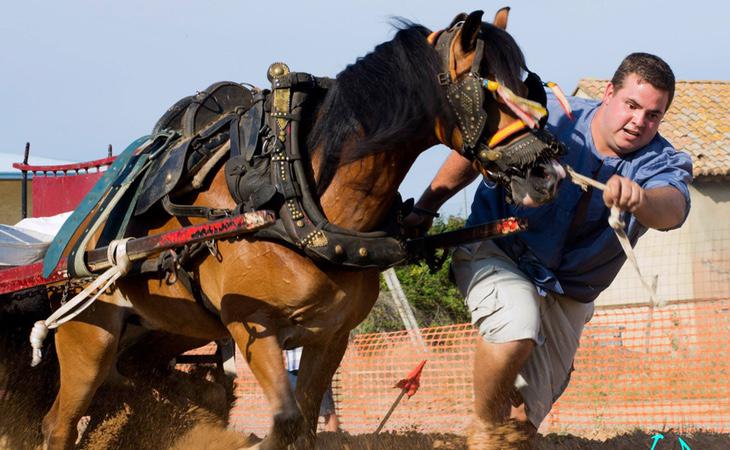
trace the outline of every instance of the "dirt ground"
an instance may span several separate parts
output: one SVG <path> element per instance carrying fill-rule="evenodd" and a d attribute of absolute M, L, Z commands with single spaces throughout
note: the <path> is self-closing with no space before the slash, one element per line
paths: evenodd
<path fill-rule="evenodd" d="M 152 379 L 131 389 L 102 389 L 92 407 L 92 419 L 84 421 L 86 428 L 78 448 L 86 450 L 121 449 L 225 450 L 237 449 L 252 442 L 244 433 L 225 430 L 230 397 L 220 385 L 206 381 L 196 375 L 177 373 L 164 379 Z M 458 450 L 466 448 L 466 437 L 456 434 L 426 434 L 415 431 L 351 436 L 345 433 L 320 433 L 316 448 L 325 449 L 373 450 L 428 449 Z M 14 395 L 0 405 L 0 450 L 38 449 L 41 442 L 39 424 L 46 407 L 40 401 L 16 401 L 21 398 Z M 537 449 L 542 450 L 564 449 L 569 450 L 624 450 L 651 449 L 651 432 L 635 431 L 605 440 L 593 440 L 570 435 L 551 434 L 539 437 Z M 705 432 L 698 432 L 693 434 L 680 434 L 692 450 L 730 450 L 730 435 Z M 680 449 L 677 433 L 667 430 L 655 450 Z"/>
<path fill-rule="evenodd" d="M 317 448 L 329 450 L 341 449 L 356 450 L 412 450 L 431 449 L 454 450 L 466 449 L 466 437 L 454 434 L 424 434 L 416 432 L 402 432 L 351 436 L 343 433 L 320 433 L 318 437 Z M 537 445 L 537 450 L 628 450 L 651 449 L 653 441 L 648 433 L 636 431 L 603 441 L 586 439 L 570 435 L 555 435 L 540 436 Z M 194 449 L 223 450 L 235 449 L 237 445 L 243 445 L 246 441 L 242 435 L 207 425 L 202 425 L 193 429 L 172 447 L 176 450 L 190 450 Z M 692 434 L 681 434 L 682 439 L 692 450 L 730 450 L 730 436 L 713 433 L 700 432 Z M 656 445 L 656 450 L 682 450 L 678 439 L 679 435 L 672 432 L 664 432 L 664 438 Z"/>
<path fill-rule="evenodd" d="M 214 382 L 214 372 L 201 367 L 195 373 L 149 374 L 133 379 L 134 386 L 126 388 L 101 388 L 90 408 L 90 418 L 82 419 L 84 431 L 77 447 L 86 450 L 119 449 L 233 450 L 252 442 L 244 433 L 225 430 L 232 399 L 232 386 Z M 10 324 L 0 316 L 0 366 L 0 450 L 36 449 L 41 447 L 40 422 L 49 408 L 57 390 L 57 364 L 53 357 L 52 345 L 47 348 L 43 364 L 30 370 L 27 329 L 33 321 L 20 325 L 16 320 Z M 353 436 L 345 433 L 323 433 L 318 436 L 317 448 L 361 450 L 440 449 L 453 450 L 466 448 L 466 438 L 458 434 L 427 434 L 409 430 L 400 432 Z M 604 440 L 593 440 L 575 436 L 551 434 L 539 437 L 537 449 L 542 450 L 564 449 L 569 450 L 624 450 L 651 449 L 653 431 L 636 431 Z M 730 450 L 730 435 L 705 432 L 680 434 L 692 450 Z M 656 450 L 681 449 L 678 439 L 680 435 L 670 431 L 661 431 L 665 438 L 657 444 Z"/>

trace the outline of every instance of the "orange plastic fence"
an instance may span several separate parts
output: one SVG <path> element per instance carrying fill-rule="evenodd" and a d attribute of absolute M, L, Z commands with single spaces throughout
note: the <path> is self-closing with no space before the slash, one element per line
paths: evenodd
<path fill-rule="evenodd" d="M 730 298 L 674 304 L 661 308 L 637 306 L 598 310 L 585 330 L 577 356 L 571 383 L 541 428 L 543 432 L 558 431 L 587 435 L 640 428 L 648 430 L 657 429 L 730 431 Z M 392 387 L 423 359 L 428 360 L 421 378 L 421 388 L 413 398 L 403 400 L 383 430 L 418 430 L 428 432 L 464 432 L 472 411 L 472 359 L 476 334 L 470 324 L 421 329 L 421 340 L 406 332 L 360 335 L 353 339 L 333 382 L 334 394 L 343 429 L 353 434 L 373 432 L 400 391 Z M 244 363 L 240 364 L 236 391 L 237 401 L 231 416 L 232 426 L 243 431 L 264 434 L 270 422 L 269 409 L 259 387 Z"/>

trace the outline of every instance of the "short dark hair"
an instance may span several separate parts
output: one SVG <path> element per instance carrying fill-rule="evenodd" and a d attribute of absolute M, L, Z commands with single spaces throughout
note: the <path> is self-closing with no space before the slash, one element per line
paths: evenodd
<path fill-rule="evenodd" d="M 648 82 L 657 89 L 665 91 L 669 93 L 668 102 L 666 106 L 667 111 L 673 100 L 675 89 L 675 77 L 671 68 L 666 62 L 657 56 L 651 54 L 638 52 L 631 54 L 624 58 L 611 80 L 615 90 L 619 90 L 623 85 L 625 78 L 630 74 L 635 74 L 640 78 Z"/>

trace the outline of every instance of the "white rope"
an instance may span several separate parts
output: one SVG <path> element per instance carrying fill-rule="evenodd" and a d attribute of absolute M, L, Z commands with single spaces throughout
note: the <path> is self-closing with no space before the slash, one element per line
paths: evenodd
<path fill-rule="evenodd" d="M 86 309 L 119 278 L 127 274 L 131 267 L 131 261 L 128 256 L 126 246 L 130 238 L 112 241 L 108 246 L 107 257 L 111 267 L 98 277 L 83 290 L 63 305 L 44 321 L 37 321 L 34 325 L 30 335 L 30 340 L 32 348 L 32 359 L 31 366 L 35 366 L 41 362 L 43 341 L 47 336 L 49 331 L 73 319 Z"/>
<path fill-rule="evenodd" d="M 611 212 L 608 220 L 609 224 L 614 231 L 624 252 L 634 268 L 643 286 L 648 293 L 650 297 L 651 304 L 660 307 L 664 306 L 665 302 L 658 300 L 656 292 L 657 284 L 657 277 L 654 276 L 651 283 L 643 276 L 639 268 L 638 262 L 625 230 L 625 224 L 621 218 L 621 210 L 615 206 L 611 208 Z M 602 191 L 606 191 L 606 185 L 583 175 L 573 170 L 570 166 L 566 166 L 566 171 L 570 176 L 572 182 L 579 186 L 585 191 L 590 186 Z"/>

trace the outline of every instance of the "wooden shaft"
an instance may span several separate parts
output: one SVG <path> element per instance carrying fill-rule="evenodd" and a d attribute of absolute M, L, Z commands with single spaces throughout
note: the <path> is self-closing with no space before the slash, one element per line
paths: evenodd
<path fill-rule="evenodd" d="M 262 210 L 190 226 L 164 233 L 133 239 L 127 243 L 127 255 L 131 261 L 142 259 L 171 248 L 180 247 L 184 245 L 216 239 L 224 239 L 251 232 L 275 223 L 275 215 L 272 211 Z M 87 265 L 90 271 L 95 272 L 106 269 L 111 266 L 107 256 L 108 247 L 102 247 L 86 252 Z"/>
<path fill-rule="evenodd" d="M 404 388 L 391 406 L 389 410 L 379 425 L 374 434 L 378 434 L 382 429 L 389 418 L 407 391 L 408 390 Z"/>

